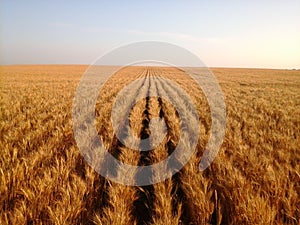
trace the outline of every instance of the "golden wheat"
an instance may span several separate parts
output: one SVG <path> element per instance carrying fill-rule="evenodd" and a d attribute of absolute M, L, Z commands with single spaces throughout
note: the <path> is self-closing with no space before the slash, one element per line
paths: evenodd
<path fill-rule="evenodd" d="M 187 165 L 171 178 L 157 184 L 140 187 L 132 187 L 112 182 L 100 176 L 85 162 L 75 142 L 72 127 L 72 107 L 75 90 L 87 66 L 4 66 L 0 67 L 0 205 L 0 224 L 165 224 L 299 224 L 300 216 L 300 150 L 300 71 L 293 70 L 239 69 L 212 69 L 220 84 L 224 93 L 227 110 L 227 124 L 225 138 L 218 155 L 210 167 L 203 172 L 198 172 L 198 166 L 210 134 L 211 123 L 209 107 L 202 91 L 184 72 L 175 68 L 159 67 L 127 67 L 114 74 L 104 86 L 99 95 L 95 111 L 97 131 L 106 148 L 119 160 L 132 165 L 147 165 L 161 161 L 173 152 L 180 138 L 180 119 L 176 110 L 166 99 L 151 97 L 143 98 L 135 104 L 130 112 L 129 125 L 125 130 L 130 131 L 138 138 L 146 138 L 152 136 L 152 141 L 160 138 L 155 131 L 162 128 L 157 124 L 152 125 L 150 121 L 155 118 L 164 119 L 168 130 L 167 135 L 153 151 L 141 153 L 125 146 L 116 139 L 110 119 L 112 107 L 119 91 L 137 78 L 141 78 L 141 86 L 131 92 L 132 98 L 150 93 L 164 93 L 172 97 L 176 96 L 176 91 L 162 80 L 167 78 L 175 82 L 188 93 L 199 114 L 200 125 L 194 125 L 201 131 L 196 150 Z M 128 177 L 135 178 L 137 172 L 132 170 Z M 131 102 L 124 102 L 123 109 L 127 109 Z M 127 137 L 126 143 L 134 142 L 133 138 Z M 116 176 L 122 171 L 115 170 Z M 119 117 L 121 122 L 127 118 Z M 187 110 L 184 115 L 190 116 Z"/>

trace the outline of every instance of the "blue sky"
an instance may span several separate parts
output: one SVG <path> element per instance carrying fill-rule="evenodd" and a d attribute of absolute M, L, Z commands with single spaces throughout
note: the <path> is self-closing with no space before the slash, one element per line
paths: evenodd
<path fill-rule="evenodd" d="M 99 1 L 17 1 L 1 0 L 0 5 L 0 64 L 90 64 L 97 58 L 115 47 L 137 41 L 151 40 L 164 41 L 182 46 L 195 53 L 207 66 L 232 67 L 294 68 L 300 68 L 300 1 L 232 1 L 191 1 Z"/>

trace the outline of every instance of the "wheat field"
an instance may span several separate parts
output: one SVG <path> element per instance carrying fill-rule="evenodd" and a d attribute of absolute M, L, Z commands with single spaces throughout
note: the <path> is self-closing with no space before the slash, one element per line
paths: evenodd
<path fill-rule="evenodd" d="M 162 78 L 168 78 L 180 85 L 190 96 L 199 114 L 200 125 L 196 125 L 201 133 L 195 152 L 187 164 L 171 178 L 157 184 L 145 186 L 127 186 L 113 182 L 102 177 L 89 166 L 81 155 L 74 138 L 72 126 L 72 106 L 75 92 L 79 82 L 87 66 L 50 65 L 0 66 L 0 220 L 0 224 L 91 224 L 116 225 L 147 224 L 155 225 L 196 224 L 299 224 L 300 214 L 300 70 L 244 69 L 216 68 L 211 69 L 220 84 L 225 98 L 227 118 L 225 138 L 217 156 L 211 166 L 199 173 L 198 166 L 210 134 L 211 123 L 209 107 L 205 97 L 200 88 L 182 71 L 175 68 L 159 67 L 127 67 L 114 74 L 105 84 L 98 97 L 95 112 L 96 117 L 95 122 L 98 134 L 110 153 L 119 160 L 132 165 L 148 165 L 161 161 L 173 152 L 180 139 L 180 120 L 174 107 L 166 99 L 147 97 L 137 102 L 131 110 L 129 119 L 132 132 L 138 137 L 147 138 L 150 134 L 150 119 L 159 117 L 164 119 L 168 128 L 168 134 L 154 150 L 141 153 L 131 149 L 120 143 L 114 134 L 110 118 L 112 106 L 119 91 L 126 85 L 138 78 L 142 79 L 142 85 L 136 89 L 136 96 L 141 92 L 160 92 L 173 93 L 173 90 L 162 82 Z M 115 170 L 115 177 L 121 171 Z"/>

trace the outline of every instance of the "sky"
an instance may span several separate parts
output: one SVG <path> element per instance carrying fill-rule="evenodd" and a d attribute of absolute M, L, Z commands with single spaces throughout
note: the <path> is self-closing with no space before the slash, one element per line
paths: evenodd
<path fill-rule="evenodd" d="M 63 1 L 20 1 L 0 0 L 0 64 L 91 64 L 99 57 L 113 49 L 133 42 L 149 40 L 162 41 L 180 46 L 194 53 L 209 67 L 285 68 L 290 69 L 300 69 L 300 0 L 279 1 L 275 0 L 248 1 L 228 0 L 195 1 L 189 0 L 158 1 L 154 0 L 150 1 L 92 1 L 67 0 Z"/>

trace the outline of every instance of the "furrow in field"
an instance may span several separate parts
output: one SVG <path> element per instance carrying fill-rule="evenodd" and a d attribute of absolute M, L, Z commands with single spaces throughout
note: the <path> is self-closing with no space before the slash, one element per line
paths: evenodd
<path fill-rule="evenodd" d="M 108 182 L 107 189 L 108 197 L 108 205 L 104 208 L 102 213 L 95 217 L 98 224 L 114 224 L 118 225 L 127 224 L 134 224 L 138 223 L 139 219 L 136 214 L 136 202 L 141 198 L 141 194 L 136 187 L 126 186 L 112 182 Z M 140 80 L 132 89 L 128 89 L 123 95 L 124 99 L 119 102 L 123 103 L 116 108 L 120 109 L 117 123 L 120 124 L 121 131 L 125 133 L 124 142 L 129 143 L 133 140 L 129 135 L 130 130 L 134 130 L 133 134 L 138 132 L 139 126 L 130 126 L 134 121 L 135 116 L 141 117 L 134 112 L 128 113 L 131 111 L 131 107 L 134 103 L 137 96 L 143 95 L 147 90 L 147 77 L 146 75 L 147 71 L 143 70 L 142 71 L 138 71 Z M 134 151 L 128 148 L 115 137 L 114 137 L 111 145 L 109 151 L 119 160 L 132 165 L 138 165 L 140 155 L 138 151 Z M 126 174 L 126 179 L 135 179 L 136 174 L 135 170 L 128 174 L 128 171 L 120 171 L 120 168 L 116 168 L 114 176 L 125 176 L 120 174 Z M 130 119 L 132 123 L 125 123 L 127 114 L 130 114 Z M 138 207 L 141 208 L 142 204 Z M 111 169 L 111 165 L 108 165 Z"/>
<path fill-rule="evenodd" d="M 176 204 L 175 201 L 176 197 L 174 193 L 173 183 L 171 178 L 153 185 L 154 192 L 153 201 L 153 211 L 151 220 L 151 224 L 171 225 L 175 224 L 179 224 L 180 220 L 181 212 L 181 203 Z M 161 161 L 167 158 L 169 154 L 168 151 L 167 136 L 155 149 L 151 151 L 150 158 L 152 163 L 156 163 Z M 150 108 L 149 113 L 151 119 L 158 118 L 156 119 L 164 120 L 162 113 L 161 102 L 159 97 L 149 99 L 149 104 Z M 152 140 L 155 141 L 160 139 L 160 135 L 164 133 L 164 128 L 161 123 L 156 123 L 151 127 L 151 131 L 156 131 L 151 133 Z M 159 72 L 153 69 L 151 79 L 151 88 L 150 90 L 151 94 L 156 95 L 158 94 L 157 78 L 156 77 Z M 157 170 L 156 173 L 160 173 Z"/>
<path fill-rule="evenodd" d="M 138 224 L 148 224 L 151 218 L 153 207 L 153 203 L 152 198 L 154 190 L 152 185 L 147 185 L 149 186 L 145 186 L 137 188 L 138 198 L 134 203 L 134 214 L 137 219 Z M 133 120 L 139 121 L 142 127 L 141 128 L 139 136 L 141 140 L 148 140 L 150 133 L 149 126 L 150 118 L 149 111 L 150 107 L 149 102 L 149 96 L 151 87 L 151 83 L 150 76 L 151 72 L 148 67 L 146 70 L 146 77 L 145 88 L 142 94 L 143 98 L 141 106 L 143 110 L 141 111 L 139 115 L 133 116 Z M 138 166 L 145 166 L 150 164 L 149 151 L 141 151 Z M 140 149 L 151 148 L 148 141 L 140 144 Z M 142 179 L 140 173 L 136 173 L 136 179 Z"/>

